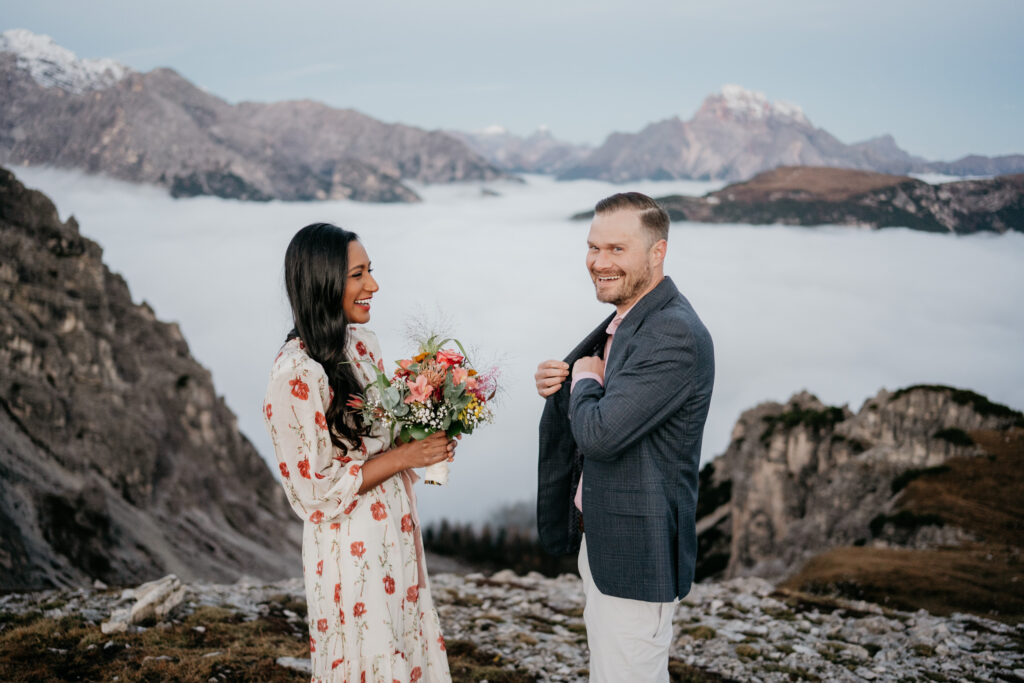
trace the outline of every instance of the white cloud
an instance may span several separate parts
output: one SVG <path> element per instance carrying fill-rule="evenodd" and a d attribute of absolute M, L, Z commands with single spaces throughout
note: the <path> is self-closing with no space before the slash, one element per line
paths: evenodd
<path fill-rule="evenodd" d="M 583 265 L 586 224 L 568 222 L 565 217 L 622 188 L 590 180 L 563 184 L 532 177 L 526 185 L 489 184 L 503 196 L 481 198 L 478 184 L 416 187 L 426 201 L 419 205 L 241 203 L 210 198 L 173 201 L 160 190 L 42 169 L 14 169 L 23 181 L 50 194 L 64 216 L 74 212 L 84 234 L 102 243 L 108 265 L 125 275 L 136 300 L 147 299 L 162 319 L 179 321 L 195 356 L 209 368 L 244 430 L 265 456 L 273 458 L 259 413 L 269 365 L 290 324 L 281 284 L 284 248 L 295 230 L 312 221 L 329 220 L 359 232 L 374 262 L 380 287 L 372 323 L 390 360 L 411 350 L 404 336 L 404 320 L 419 311 L 447 311 L 461 340 L 505 357 L 506 398 L 495 424 L 463 441 L 448 488 L 420 490 L 422 518 L 475 518 L 502 501 L 528 498 L 535 493 L 536 425 L 542 406 L 531 385 L 536 362 L 565 354 L 608 310 L 596 302 Z M 881 387 L 896 388 L 916 383 L 946 383 L 975 390 L 1019 409 L 1024 405 L 1024 311 L 1015 294 L 1024 291 L 1024 235 L 954 237 L 901 230 L 677 225 L 671 235 L 666 268 L 706 322 L 716 345 L 717 381 L 705 437 L 705 460 L 724 450 L 738 413 L 766 399 L 783 401 L 805 387 L 830 404 L 848 403 L 855 409 Z M 708 183 L 638 183 L 634 188 L 656 194 L 706 192 Z"/>

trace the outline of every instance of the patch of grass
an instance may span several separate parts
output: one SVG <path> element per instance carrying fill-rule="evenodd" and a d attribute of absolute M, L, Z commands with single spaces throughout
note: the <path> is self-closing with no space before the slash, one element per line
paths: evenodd
<path fill-rule="evenodd" d="M 714 638 L 716 635 L 716 631 L 711 627 L 703 625 L 699 625 L 688 629 L 684 629 L 684 633 L 696 639 L 706 640 Z"/>
<path fill-rule="evenodd" d="M 933 435 L 933 438 L 944 440 L 954 445 L 967 447 L 975 445 L 973 439 L 962 429 L 952 427 L 940 430 Z"/>
<path fill-rule="evenodd" d="M 816 433 L 826 429 L 831 429 L 836 424 L 845 420 L 846 416 L 842 408 L 835 407 L 827 407 L 821 411 L 795 408 L 784 412 L 776 416 L 766 416 L 762 419 L 767 425 L 761 436 L 762 443 L 767 443 L 777 427 L 789 430 L 799 425 L 803 425 Z"/>
<path fill-rule="evenodd" d="M 1024 620 L 1024 586 L 1010 580 L 1020 572 L 1019 550 L 1004 546 L 981 545 L 973 547 L 919 550 L 861 547 L 834 548 L 811 559 L 798 573 L 781 584 L 780 589 L 816 594 L 826 601 L 832 596 L 868 601 L 895 609 L 910 611 L 924 609 L 934 614 L 948 615 L 954 612 L 966 612 L 1011 623 Z"/>
<path fill-rule="evenodd" d="M 670 657 L 668 666 L 670 679 L 673 683 L 732 683 L 731 679 L 725 678 L 717 674 L 695 667 L 691 666 L 680 660 Z"/>
<path fill-rule="evenodd" d="M 738 656 L 744 659 L 754 659 L 759 653 L 758 649 L 752 645 L 744 643 L 740 643 L 733 648 Z"/>
<path fill-rule="evenodd" d="M 193 630 L 191 623 L 174 624 L 167 628 L 156 628 L 137 633 L 104 635 L 98 626 L 89 624 L 77 616 L 57 620 L 40 617 L 0 632 L 0 678 L 11 683 L 59 680 L 111 680 L 116 676 L 122 681 L 206 680 L 223 674 L 228 680 L 307 681 L 308 676 L 277 666 L 276 659 L 282 656 L 303 657 L 308 655 L 308 639 L 304 628 L 299 636 L 265 619 L 243 622 L 222 613 L 207 610 L 203 613 L 206 632 L 201 634 Z M 218 657 L 203 657 L 211 651 L 221 651 Z M 165 656 L 170 659 L 145 659 Z"/>
<path fill-rule="evenodd" d="M 897 493 L 908 485 L 912 481 L 920 477 L 928 475 L 941 474 L 950 470 L 949 465 L 941 465 L 933 467 L 909 469 L 901 473 L 892 481 L 891 490 L 893 494 Z"/>
<path fill-rule="evenodd" d="M 905 509 L 897 511 L 894 515 L 879 514 L 871 520 L 869 527 L 873 536 L 879 536 L 886 524 L 891 524 L 900 529 L 913 530 L 929 525 L 944 526 L 946 522 L 939 514 L 928 513 L 920 514 Z"/>

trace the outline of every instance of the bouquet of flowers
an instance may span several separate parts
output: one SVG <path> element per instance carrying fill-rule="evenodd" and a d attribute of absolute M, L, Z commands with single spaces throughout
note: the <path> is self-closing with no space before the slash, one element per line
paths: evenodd
<path fill-rule="evenodd" d="M 348 404 L 368 425 L 378 421 L 389 428 L 393 444 L 423 439 L 437 431 L 444 430 L 449 438 L 471 433 L 479 424 L 493 422 L 492 400 L 497 391 L 497 370 L 493 369 L 482 375 L 473 368 L 461 343 L 454 339 L 440 339 L 437 334 L 420 342 L 416 355 L 397 361 L 398 367 L 391 376 L 375 366 L 376 379 L 365 387 L 362 395 L 352 396 Z M 448 463 L 443 461 L 426 468 L 425 483 L 441 485 L 447 483 Z M 443 348 L 452 341 L 460 351 Z"/>

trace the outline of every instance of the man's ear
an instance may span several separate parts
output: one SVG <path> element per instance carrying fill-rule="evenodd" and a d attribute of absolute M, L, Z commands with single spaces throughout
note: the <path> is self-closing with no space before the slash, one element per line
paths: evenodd
<path fill-rule="evenodd" d="M 663 239 L 660 239 L 652 245 L 650 253 L 652 257 L 653 261 L 652 265 L 656 267 L 663 263 L 667 252 L 667 240 Z"/>

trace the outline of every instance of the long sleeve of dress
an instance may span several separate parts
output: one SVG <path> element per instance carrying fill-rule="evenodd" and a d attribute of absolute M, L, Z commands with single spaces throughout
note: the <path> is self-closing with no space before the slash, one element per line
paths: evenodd
<path fill-rule="evenodd" d="M 314 523 L 332 520 L 352 513 L 359 503 L 358 492 L 362 484 L 362 464 L 368 456 L 365 445 L 347 451 L 336 448 L 330 439 L 324 410 L 331 400 L 329 383 L 322 366 L 304 354 L 285 353 L 275 364 L 271 375 L 264 404 L 264 417 L 275 448 L 284 487 L 291 505 L 299 516 Z"/>

